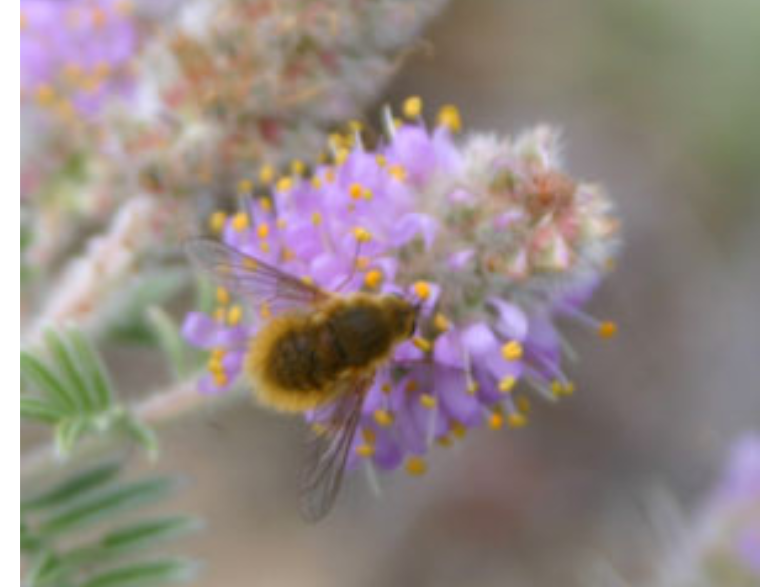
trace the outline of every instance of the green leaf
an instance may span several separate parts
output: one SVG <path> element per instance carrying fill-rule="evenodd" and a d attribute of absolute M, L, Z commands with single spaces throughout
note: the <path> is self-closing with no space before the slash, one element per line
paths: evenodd
<path fill-rule="evenodd" d="M 68 455 L 72 450 L 76 442 L 80 437 L 89 427 L 89 420 L 77 416 L 60 420 L 57 424 L 55 430 L 55 445 L 57 453 L 61 455 Z"/>
<path fill-rule="evenodd" d="M 111 385 L 107 371 L 93 346 L 89 343 L 82 333 L 76 330 L 70 330 L 69 337 L 74 356 L 77 360 L 84 380 L 87 384 L 92 397 L 92 405 L 99 409 L 106 409 L 110 407 L 112 399 Z"/>
<path fill-rule="evenodd" d="M 41 399 L 22 396 L 20 399 L 20 414 L 22 419 L 37 421 L 49 424 L 54 424 L 67 415 L 59 408 Z"/>
<path fill-rule="evenodd" d="M 22 378 L 31 386 L 48 397 L 52 403 L 57 405 L 72 412 L 77 406 L 76 399 L 72 397 L 68 389 L 62 384 L 57 376 L 45 365 L 38 359 L 28 352 L 22 351 L 20 357 L 20 366 Z"/>
<path fill-rule="evenodd" d="M 178 326 L 167 313 L 160 308 L 156 306 L 147 309 L 146 316 L 148 322 L 155 336 L 156 341 L 167 357 L 169 365 L 171 365 L 175 376 L 180 378 L 185 376 L 188 369 L 187 358 Z"/>
<path fill-rule="evenodd" d="M 90 394 L 81 376 L 75 359 L 65 343 L 63 337 L 54 331 L 50 330 L 45 333 L 46 344 L 54 364 L 60 375 L 60 380 L 68 392 L 69 396 L 73 399 L 77 409 L 85 411 L 91 407 L 91 401 Z"/>
<path fill-rule="evenodd" d="M 180 559 L 169 558 L 150 561 L 144 561 L 121 567 L 95 575 L 82 584 L 82 587 L 135 587 L 147 585 L 155 585 L 166 582 L 182 582 L 192 577 L 196 566 L 192 562 Z"/>
<path fill-rule="evenodd" d="M 128 433 L 139 442 L 146 451 L 148 456 L 151 460 L 155 460 L 158 455 L 158 447 L 157 438 L 153 430 L 132 414 L 126 414 L 123 420 L 124 425 Z"/>
<path fill-rule="evenodd" d="M 105 548 L 124 551 L 145 548 L 161 541 L 170 539 L 192 531 L 199 525 L 193 518 L 182 516 L 170 516 L 170 517 L 154 519 L 123 527 L 105 535 L 101 541 L 101 545 Z"/>
<path fill-rule="evenodd" d="M 57 506 L 62 506 L 77 498 L 81 498 L 88 493 L 103 485 L 115 477 L 121 469 L 121 465 L 117 462 L 106 462 L 72 476 L 39 496 L 22 502 L 23 509 L 34 510 Z"/>
<path fill-rule="evenodd" d="M 92 494 L 72 506 L 44 521 L 39 527 L 39 532 L 44 535 L 52 535 L 98 523 L 116 514 L 148 504 L 168 494 L 172 486 L 171 480 L 162 478 L 153 478 L 147 480 L 112 487 L 97 494 Z"/>

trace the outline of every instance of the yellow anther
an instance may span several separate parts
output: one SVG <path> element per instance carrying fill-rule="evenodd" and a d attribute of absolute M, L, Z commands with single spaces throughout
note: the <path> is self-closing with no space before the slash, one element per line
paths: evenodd
<path fill-rule="evenodd" d="M 226 386 L 228 382 L 228 378 L 224 372 L 213 372 L 213 376 L 214 384 L 218 387 L 222 387 Z"/>
<path fill-rule="evenodd" d="M 422 281 L 419 281 L 414 284 L 413 288 L 414 292 L 419 299 L 424 300 L 428 299 L 430 295 L 431 291 L 430 285 L 426 282 Z"/>
<path fill-rule="evenodd" d="M 604 321 L 599 325 L 598 330 L 598 334 L 603 338 L 608 339 L 614 337 L 617 331 L 617 327 L 615 322 L 610 321 Z"/>
<path fill-rule="evenodd" d="M 415 392 L 418 388 L 418 382 L 415 380 L 411 379 L 407 381 L 405 388 L 406 392 L 410 393 Z"/>
<path fill-rule="evenodd" d="M 334 158 L 335 164 L 339 166 L 343 164 L 347 159 L 350 153 L 347 148 L 340 148 L 336 150 Z"/>
<path fill-rule="evenodd" d="M 559 397 L 562 396 L 567 396 L 572 394 L 574 390 L 574 386 L 573 383 L 567 381 L 562 383 L 560 380 L 553 380 L 550 385 L 551 390 L 554 395 Z"/>
<path fill-rule="evenodd" d="M 447 127 L 453 132 L 458 132 L 461 128 L 462 124 L 460 112 L 455 105 L 444 105 L 440 110 L 437 117 L 438 125 Z"/>
<path fill-rule="evenodd" d="M 283 230 L 286 229 L 287 225 L 287 220 L 283 218 L 279 218 L 276 222 L 276 225 L 279 230 Z"/>
<path fill-rule="evenodd" d="M 434 395 L 424 393 L 420 396 L 419 401 L 422 406 L 427 409 L 434 409 L 437 405 L 437 399 Z"/>
<path fill-rule="evenodd" d="M 393 119 L 392 120 L 395 127 L 395 128 L 399 128 L 403 125 L 403 121 L 398 117 L 393 117 Z"/>
<path fill-rule="evenodd" d="M 361 444 L 356 447 L 356 454 L 361 457 L 366 458 L 370 458 L 374 456 L 375 450 L 374 446 L 366 444 Z"/>
<path fill-rule="evenodd" d="M 253 187 L 252 182 L 248 179 L 243 179 L 238 182 L 237 187 L 237 192 L 242 195 L 251 193 Z"/>
<path fill-rule="evenodd" d="M 260 248 L 263 253 L 269 253 L 270 249 L 270 246 L 268 242 L 264 240 L 265 241 L 260 242 Z"/>
<path fill-rule="evenodd" d="M 527 417 L 523 414 L 514 412 L 516 413 L 509 414 L 507 420 L 509 427 L 514 428 L 518 428 L 522 427 L 526 425 L 528 421 Z"/>
<path fill-rule="evenodd" d="M 356 260 L 356 268 L 361 271 L 365 270 L 369 267 L 371 260 L 368 256 L 359 256 Z"/>
<path fill-rule="evenodd" d="M 223 307 L 217 307 L 213 312 L 212 316 L 215 321 L 221 323 L 225 322 L 226 313 L 226 309 Z"/>
<path fill-rule="evenodd" d="M 353 232 L 355 237 L 358 242 L 363 243 L 369 242 L 372 238 L 372 234 L 369 231 L 362 227 L 354 227 Z"/>
<path fill-rule="evenodd" d="M 272 208 L 272 204 L 271 200 L 268 196 L 264 196 L 259 199 L 259 204 L 264 211 L 269 212 Z"/>
<path fill-rule="evenodd" d="M 52 105 L 55 101 L 56 95 L 53 88 L 47 84 L 40 84 L 36 90 L 36 100 L 40 106 L 48 106 Z"/>
<path fill-rule="evenodd" d="M 298 176 L 302 175 L 307 167 L 305 165 L 300 159 L 296 159 L 291 162 L 290 166 L 290 170 L 293 175 Z"/>
<path fill-rule="evenodd" d="M 428 340 L 421 337 L 415 337 L 412 342 L 417 348 L 423 352 L 427 353 L 432 350 L 432 343 Z"/>
<path fill-rule="evenodd" d="M 218 303 L 223 305 L 228 304 L 230 300 L 230 296 L 228 291 L 223 287 L 218 287 L 216 290 L 216 299 Z"/>
<path fill-rule="evenodd" d="M 377 154 L 375 158 L 376 162 L 379 167 L 383 167 L 386 165 L 387 161 L 385 156 L 381 154 Z"/>
<path fill-rule="evenodd" d="M 370 428 L 362 428 L 361 433 L 363 438 L 366 443 L 370 445 L 374 445 L 376 440 L 376 435 L 374 430 Z"/>
<path fill-rule="evenodd" d="M 268 302 L 263 302 L 265 303 L 262 303 L 259 309 L 259 314 L 262 318 L 267 319 L 271 317 L 271 312 Z"/>
<path fill-rule="evenodd" d="M 233 305 L 229 310 L 227 314 L 227 321 L 228 325 L 233 326 L 237 325 L 241 321 L 242 315 L 242 310 L 241 306 Z"/>
<path fill-rule="evenodd" d="M 310 427 L 314 434 L 318 436 L 320 436 L 327 432 L 327 427 L 320 423 L 316 422 L 310 425 Z"/>
<path fill-rule="evenodd" d="M 249 225 L 249 216 L 245 213 L 238 213 L 233 217 L 232 222 L 232 226 L 234 230 L 240 232 L 245 230 Z"/>
<path fill-rule="evenodd" d="M 212 373 L 220 373 L 224 371 L 224 367 L 223 365 L 222 358 L 213 356 L 209 360 L 207 366 L 208 370 Z"/>
<path fill-rule="evenodd" d="M 314 284 L 314 280 L 311 276 L 307 275 L 303 275 L 305 276 L 300 277 L 300 281 L 305 284 L 308 285 L 312 285 Z"/>
<path fill-rule="evenodd" d="M 527 415 L 530 411 L 530 407 L 531 408 L 529 399 L 526 397 L 519 397 L 516 401 L 516 406 L 520 413 Z"/>
<path fill-rule="evenodd" d="M 493 412 L 489 417 L 487 422 L 490 429 L 495 430 L 500 430 L 503 426 L 503 418 L 502 414 L 497 412 Z"/>
<path fill-rule="evenodd" d="M 311 186 L 315 189 L 320 189 L 322 186 L 322 181 L 320 177 L 316 176 L 313 176 L 310 182 Z"/>
<path fill-rule="evenodd" d="M 314 226 L 319 226 L 322 222 L 322 217 L 320 213 L 318 212 L 314 212 L 311 216 L 311 221 Z"/>
<path fill-rule="evenodd" d="M 406 461 L 405 466 L 407 473 L 413 476 L 420 476 L 426 473 L 427 469 L 426 461 L 422 458 L 417 456 L 412 456 Z"/>
<path fill-rule="evenodd" d="M 364 282 L 367 287 L 371 289 L 375 289 L 379 287 L 383 280 L 383 274 L 380 270 L 374 269 L 365 274 L 364 278 Z"/>
<path fill-rule="evenodd" d="M 277 180 L 276 186 L 276 190 L 281 193 L 284 193 L 292 189 L 293 185 L 293 179 L 288 176 L 284 176 Z"/>
<path fill-rule="evenodd" d="M 258 262 L 255 258 L 246 257 L 242 259 L 242 264 L 245 268 L 250 269 L 257 269 L 259 266 Z M 264 244 L 263 242 L 262 245 Z"/>
<path fill-rule="evenodd" d="M 449 330 L 451 324 L 444 314 L 438 312 L 433 319 L 433 323 L 436 329 L 442 332 Z"/>
<path fill-rule="evenodd" d="M 461 423 L 457 421 L 452 421 L 450 425 L 450 429 L 455 438 L 459 439 L 464 438 L 467 432 L 466 427 Z"/>
<path fill-rule="evenodd" d="M 295 257 L 295 254 L 293 250 L 288 247 L 283 247 L 282 251 L 281 252 L 281 257 L 283 262 L 288 262 L 292 261 Z"/>
<path fill-rule="evenodd" d="M 502 378 L 498 383 L 498 390 L 503 393 L 510 393 L 516 384 L 517 381 L 515 377 L 509 375 Z"/>
<path fill-rule="evenodd" d="M 270 184 L 273 180 L 275 176 L 275 171 L 274 167 L 268 164 L 264 164 L 260 169 L 258 175 L 259 181 L 263 184 Z"/>
<path fill-rule="evenodd" d="M 209 221 L 209 225 L 211 230 L 215 233 L 219 233 L 222 231 L 227 219 L 226 213 L 222 211 L 216 211 L 211 214 Z"/>
<path fill-rule="evenodd" d="M 466 392 L 470 395 L 475 395 L 480 387 L 476 381 L 471 380 L 468 384 L 466 388 Z"/>
<path fill-rule="evenodd" d="M 342 134 L 336 133 L 331 133 L 328 138 L 328 140 L 331 146 L 336 149 L 339 148 L 344 147 L 345 143 L 345 139 Z"/>
<path fill-rule="evenodd" d="M 384 427 L 388 427 L 392 425 L 394 421 L 394 417 L 391 413 L 386 410 L 379 409 L 374 411 L 373 416 L 375 421 L 379 426 Z"/>
<path fill-rule="evenodd" d="M 260 239 L 266 239 L 269 235 L 270 229 L 268 223 L 260 223 L 257 227 L 256 231 L 257 235 Z"/>
<path fill-rule="evenodd" d="M 501 351 L 503 358 L 509 361 L 514 361 L 522 358 L 523 354 L 523 348 L 521 344 L 517 341 L 512 340 L 507 343 L 502 347 Z"/>
<path fill-rule="evenodd" d="M 94 7 L 92 11 L 92 23 L 94 27 L 98 28 L 102 28 L 106 24 L 107 18 L 106 13 L 102 9 L 98 7 Z"/>
<path fill-rule="evenodd" d="M 422 109 L 423 104 L 421 98 L 417 96 L 411 96 L 404 101 L 402 110 L 405 117 L 410 119 L 414 119 L 420 116 Z"/>
<path fill-rule="evenodd" d="M 449 447 L 453 445 L 453 441 L 451 437 L 447 435 L 444 435 L 437 438 L 436 441 L 440 446 L 445 447 Z"/>
<path fill-rule="evenodd" d="M 225 348 L 221 347 L 214 347 L 211 352 L 211 356 L 214 358 L 220 359 L 224 358 L 227 352 Z"/>
<path fill-rule="evenodd" d="M 407 177 L 407 170 L 402 165 L 396 164 L 389 167 L 389 172 L 391 176 L 399 181 L 404 181 Z"/>
<path fill-rule="evenodd" d="M 330 169 L 327 169 L 324 175 L 324 179 L 325 179 L 327 183 L 334 183 L 336 176 L 335 172 L 332 168 L 328 168 Z"/>
<path fill-rule="evenodd" d="M 391 384 L 387 383 L 383 383 L 381 387 L 382 392 L 387 395 L 391 393 L 392 389 L 392 388 Z"/>
<path fill-rule="evenodd" d="M 349 194 L 352 199 L 357 200 L 361 199 L 364 192 L 364 188 L 358 183 L 352 183 L 349 188 Z"/>
<path fill-rule="evenodd" d="M 372 200 L 373 196 L 373 193 L 371 189 L 367 188 L 365 188 L 362 194 L 362 198 L 366 200 Z"/>
<path fill-rule="evenodd" d="M 362 122 L 358 120 L 354 119 L 348 122 L 348 127 L 350 131 L 355 132 L 361 132 L 364 126 Z"/>

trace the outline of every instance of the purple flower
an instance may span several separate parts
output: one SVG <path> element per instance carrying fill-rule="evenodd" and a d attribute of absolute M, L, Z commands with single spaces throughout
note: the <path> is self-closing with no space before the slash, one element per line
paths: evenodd
<path fill-rule="evenodd" d="M 605 199 L 594 205 L 595 191 L 557 184 L 553 197 L 544 194 L 542 162 L 552 163 L 550 135 L 540 132 L 514 145 L 511 157 L 506 143 L 484 145 L 480 154 L 455 144 L 453 136 L 460 123 L 458 111 L 448 106 L 431 132 L 419 118 L 417 108 L 405 109 L 411 122 L 394 125 L 386 141 L 370 152 L 354 137 L 341 138 L 332 164 L 317 165 L 307 179 L 296 173 L 278 178 L 268 195 L 253 199 L 244 194 L 239 212 L 230 217 L 217 211 L 210 222 L 226 244 L 328 291 L 397 293 L 418 301 L 421 308 L 415 334 L 396 348 L 388 364 L 379 370 L 363 402 L 361 418 L 349 455 L 349 468 L 365 461 L 387 471 L 404 466 L 411 475 L 426 472 L 426 456 L 434 445 L 449 446 L 478 425 L 495 429 L 525 426 L 530 408 L 528 390 L 537 390 L 551 400 L 570 394 L 574 387 L 561 368 L 562 337 L 552 319 L 563 314 L 610 337 L 615 326 L 590 318 L 581 309 L 613 249 Z M 216 392 L 233 384 L 242 373 L 242 358 L 248 343 L 269 316 L 286 308 L 262 308 L 261 317 L 232 302 L 229 292 L 219 289 L 214 315 L 190 313 L 183 326 L 183 336 L 194 346 L 212 350 L 207 373 L 200 383 L 204 392 Z M 532 260 L 521 274 L 506 260 L 537 255 L 543 246 L 533 237 L 542 230 L 556 232 L 577 274 Z M 519 193 L 498 192 L 498 187 L 512 172 L 520 177 L 508 181 Z M 324 417 L 322 410 L 307 417 L 315 425 Z M 270 184 L 272 174 L 265 168 L 262 183 Z M 540 179 L 531 189 L 525 185 L 534 178 Z"/>

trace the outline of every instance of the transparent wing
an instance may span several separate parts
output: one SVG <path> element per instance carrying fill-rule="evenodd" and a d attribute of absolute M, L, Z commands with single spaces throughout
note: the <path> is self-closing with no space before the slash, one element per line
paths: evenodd
<path fill-rule="evenodd" d="M 184 247 L 187 254 L 194 266 L 208 275 L 216 282 L 253 305 L 265 305 L 272 314 L 292 308 L 316 305 L 328 299 L 328 293 L 268 264 L 217 241 L 205 238 L 194 238 L 185 242 Z"/>
<path fill-rule="evenodd" d="M 312 432 L 313 436 L 309 439 L 306 460 L 302 468 L 299 491 L 299 507 L 302 517 L 307 521 L 312 523 L 320 520 L 329 512 L 334 504 L 340 488 L 350 448 L 360 419 L 362 406 L 366 393 L 372 382 L 372 378 L 362 378 L 351 382 L 351 387 L 336 400 L 322 409 L 323 416 L 316 419 L 320 429 Z"/>

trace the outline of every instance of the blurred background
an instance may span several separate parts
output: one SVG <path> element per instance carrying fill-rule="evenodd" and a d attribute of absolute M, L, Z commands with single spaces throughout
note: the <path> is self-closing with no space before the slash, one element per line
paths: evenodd
<path fill-rule="evenodd" d="M 759 4 L 729 0 L 643 1 L 452 0 L 411 48 L 380 100 L 366 110 L 372 121 L 380 105 L 420 94 L 430 115 L 443 103 L 458 104 L 467 130 L 509 133 L 546 121 L 563 129 L 566 168 L 575 177 L 602 182 L 616 201 L 625 245 L 616 267 L 588 308 L 593 314 L 617 321 L 619 336 L 606 343 L 578 330 L 569 332 L 581 357 L 571 374 L 578 386 L 575 396 L 556 406 L 534 403 L 530 426 L 521 431 L 477 431 L 460 447 L 438 451 L 425 478 L 413 479 L 401 473 L 383 479 L 381 497 L 374 497 L 360 473 L 349 478 L 332 516 L 314 527 L 303 524 L 297 514 L 294 488 L 301 450 L 300 427 L 294 422 L 241 404 L 169 425 L 161 437 L 164 449 L 157 467 L 181 472 L 189 481 L 176 506 L 206 519 L 206 529 L 182 542 L 180 549 L 206 562 L 195 585 L 422 586 L 504 585 L 559 586 L 646 584 L 677 543 L 678 520 L 688 521 L 720 476 L 730 445 L 759 424 L 758 262 Z M 134 351 L 134 372 L 116 377 L 127 393 L 155 382 L 161 369 L 154 352 Z M 121 375 L 128 351 L 112 353 L 112 369 Z"/>

